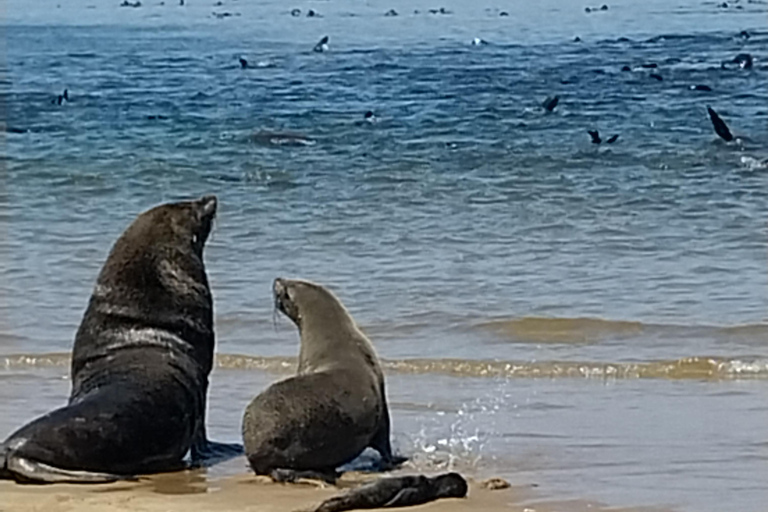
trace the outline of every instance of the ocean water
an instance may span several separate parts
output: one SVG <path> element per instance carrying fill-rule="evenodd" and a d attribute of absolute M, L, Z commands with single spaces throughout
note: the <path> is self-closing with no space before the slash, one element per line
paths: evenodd
<path fill-rule="evenodd" d="M 273 312 L 270 283 L 277 276 L 309 278 L 333 288 L 374 343 L 386 369 L 395 447 L 411 459 L 408 470 L 458 469 L 474 477 L 501 476 L 516 484 L 534 486 L 533 510 L 541 500 L 694 512 L 763 512 L 768 505 L 768 171 L 768 7 L 762 0 L 728 2 L 617 0 L 605 11 L 585 13 L 585 2 L 299 0 L 295 2 L 228 0 L 144 2 L 138 9 L 92 0 L 7 0 L 4 4 L 0 59 L 0 141 L 0 439 L 36 416 L 64 403 L 69 392 L 68 350 L 109 247 L 138 213 L 162 202 L 215 193 L 221 209 L 206 251 L 207 268 L 215 299 L 218 364 L 212 377 L 209 422 L 213 438 L 237 442 L 244 405 L 270 383 L 291 373 L 299 339 L 293 325 Z M 716 138 L 705 106 L 715 107 L 740 140 L 727 144 Z M 754 55 L 752 70 L 720 66 L 741 52 Z M 614 144 L 591 145 L 588 128 L 620 137 Z M 545 113 L 540 102 L 552 94 L 561 97 L 555 112 Z M 230 466 L 209 471 L 211 479 L 246 470 Z M 331 37 L 328 53 L 310 51 L 323 35 Z M 301 134 L 299 142 L 265 132 Z M 71 101 L 54 101 L 66 87 Z M 368 109 L 377 117 L 373 124 L 362 119 Z"/>

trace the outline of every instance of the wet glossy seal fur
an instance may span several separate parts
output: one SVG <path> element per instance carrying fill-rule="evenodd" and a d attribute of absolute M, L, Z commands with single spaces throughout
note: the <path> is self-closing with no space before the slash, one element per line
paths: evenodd
<path fill-rule="evenodd" d="M 244 415 L 242 429 L 245 450 L 250 465 L 257 474 L 269 475 L 280 481 L 292 481 L 299 477 L 321 478 L 328 481 L 335 481 L 336 468 L 354 459 L 367 447 L 378 450 L 385 468 L 403 461 L 393 457 L 390 442 L 390 421 L 385 392 L 384 378 L 374 348 L 337 297 L 327 289 L 313 282 L 277 278 L 273 288 L 276 307 L 296 324 L 300 332 L 301 342 L 297 375 L 272 385 L 249 404 Z"/>
<path fill-rule="evenodd" d="M 311 511 L 316 512 L 340 512 L 349 510 L 413 506 L 427 503 L 442 498 L 462 498 L 466 496 L 468 488 L 466 480 L 457 473 L 446 473 L 432 478 L 420 475 L 391 478 L 385 478 L 323 501 L 320 505 Z"/>
<path fill-rule="evenodd" d="M 212 298 L 203 262 L 203 249 L 216 213 L 217 199 L 211 195 L 198 200 L 161 205 L 141 214 L 115 243 L 101 271 L 75 339 L 71 366 L 72 388 L 69 404 L 38 418 L 15 432 L 0 447 L 0 476 L 33 483 L 110 481 L 134 475 L 184 468 L 183 459 L 191 448 L 193 460 L 203 460 L 218 450 L 238 447 L 207 443 L 205 417 L 208 376 L 212 368 L 214 348 Z"/>

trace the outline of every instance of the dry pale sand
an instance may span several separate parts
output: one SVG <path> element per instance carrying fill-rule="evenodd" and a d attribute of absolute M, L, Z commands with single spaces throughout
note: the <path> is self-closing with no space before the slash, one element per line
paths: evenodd
<path fill-rule="evenodd" d="M 235 512 L 290 512 L 308 509 L 342 490 L 333 487 L 325 488 L 301 484 L 286 485 L 265 482 L 254 475 L 241 475 L 211 480 L 199 472 L 186 471 L 143 478 L 139 481 L 99 485 L 77 485 L 61 484 L 42 486 L 17 484 L 10 481 L 0 481 L 0 512 L 120 512 L 124 511 L 141 512 Z M 461 512 L 497 511 L 520 512 L 588 512 L 631 510 L 604 507 L 600 504 L 583 500 L 561 501 L 543 499 L 533 487 L 513 487 L 497 490 L 488 490 L 479 482 L 471 481 L 469 496 L 465 499 L 448 499 L 402 510 Z M 357 482 L 343 481 L 340 485 L 347 487 Z"/>

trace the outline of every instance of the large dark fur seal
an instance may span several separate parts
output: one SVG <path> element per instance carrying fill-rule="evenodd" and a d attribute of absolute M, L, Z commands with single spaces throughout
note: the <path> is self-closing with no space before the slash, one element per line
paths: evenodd
<path fill-rule="evenodd" d="M 382 479 L 353 490 L 339 496 L 335 496 L 324 501 L 311 512 L 341 512 L 349 510 L 414 506 L 427 503 L 442 498 L 462 498 L 466 496 L 468 488 L 466 480 L 457 473 L 446 473 L 432 478 L 421 475 L 387 478 Z"/>
<path fill-rule="evenodd" d="M 210 231 L 217 207 L 216 197 L 208 196 L 195 201 L 160 205 L 140 215 L 117 240 L 100 274 L 75 340 L 71 367 L 72 389 L 68 405 L 37 419 L 15 432 L 0 447 L 0 476 L 28 482 L 105 482 L 133 475 L 181 469 L 185 455 L 191 450 L 193 459 L 203 459 L 226 446 L 206 442 L 205 417 L 208 377 L 213 365 L 214 342 L 212 301 L 203 261 L 203 248 Z"/>
<path fill-rule="evenodd" d="M 277 308 L 294 322 L 300 331 L 301 343 L 297 375 L 274 384 L 254 399 L 245 410 L 242 427 L 246 456 L 255 473 L 269 475 L 279 481 L 291 481 L 300 476 L 336 480 L 336 468 L 354 459 L 368 446 L 380 452 L 385 468 L 400 462 L 393 457 L 390 442 L 390 421 L 385 392 L 384 378 L 373 345 L 358 328 L 343 304 L 325 287 L 306 281 L 277 278 L 274 283 L 274 296 Z"/>

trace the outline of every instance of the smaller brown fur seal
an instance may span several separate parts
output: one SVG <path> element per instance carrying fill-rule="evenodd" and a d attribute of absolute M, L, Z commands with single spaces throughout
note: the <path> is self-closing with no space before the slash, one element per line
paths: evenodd
<path fill-rule="evenodd" d="M 427 503 L 442 498 L 463 498 L 467 495 L 468 486 L 466 481 L 459 473 L 447 473 L 433 477 L 427 477 L 423 475 L 419 475 L 389 478 L 385 478 L 323 501 L 319 506 L 311 512 L 340 512 L 349 510 L 414 506 Z"/>
<path fill-rule="evenodd" d="M 248 461 L 257 474 L 270 475 L 279 481 L 292 481 L 299 477 L 312 477 L 334 482 L 336 468 L 353 460 L 367 447 L 377 449 L 386 467 L 402 461 L 393 457 L 390 442 L 390 420 L 385 394 L 384 377 L 372 344 L 360 330 L 347 310 L 335 295 L 323 286 L 308 281 L 277 278 L 273 287 L 276 307 L 296 324 L 300 332 L 301 344 L 297 375 L 274 384 L 255 398 L 246 409 L 242 426 L 243 438 Z"/>

